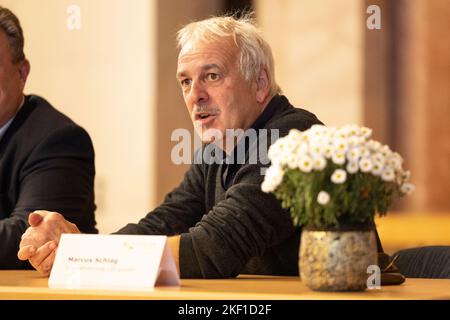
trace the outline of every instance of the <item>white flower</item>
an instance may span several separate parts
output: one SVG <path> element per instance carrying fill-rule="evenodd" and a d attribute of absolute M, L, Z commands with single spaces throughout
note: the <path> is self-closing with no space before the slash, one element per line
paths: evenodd
<path fill-rule="evenodd" d="M 358 172 L 359 168 L 358 163 L 356 162 L 350 162 L 352 161 L 348 162 L 348 163 L 346 167 L 347 172 L 351 174 L 353 174 L 357 172 Z"/>
<path fill-rule="evenodd" d="M 322 146 L 331 145 L 333 141 L 330 137 L 329 134 L 328 132 L 327 134 L 320 138 L 319 142 Z"/>
<path fill-rule="evenodd" d="M 390 146 L 385 145 L 381 147 L 379 151 L 380 151 L 383 156 L 385 157 L 389 156 L 392 152 L 389 147 Z"/>
<path fill-rule="evenodd" d="M 309 142 L 309 138 L 308 133 L 307 135 L 306 133 L 301 136 L 301 141 L 306 143 Z"/>
<path fill-rule="evenodd" d="M 277 140 L 269 147 L 268 154 L 269 159 L 273 160 L 274 159 L 283 155 L 283 153 L 286 147 L 285 138 L 280 138 Z"/>
<path fill-rule="evenodd" d="M 376 176 L 380 176 L 382 174 L 383 170 L 383 164 L 377 161 L 374 161 L 373 164 L 372 171 L 371 169 L 372 174 Z"/>
<path fill-rule="evenodd" d="M 313 157 L 313 168 L 316 170 L 322 170 L 324 169 L 326 165 L 326 161 L 324 157 L 320 156 L 317 156 Z"/>
<path fill-rule="evenodd" d="M 359 147 L 363 144 L 365 143 L 365 139 L 363 137 L 357 136 L 352 136 L 348 138 L 348 143 L 350 147 Z"/>
<path fill-rule="evenodd" d="M 360 131 L 360 134 L 367 139 L 371 136 L 372 132 L 372 129 L 366 127 L 362 127 Z"/>
<path fill-rule="evenodd" d="M 376 152 L 380 150 L 382 146 L 380 142 L 373 140 L 369 140 L 367 144 L 367 145 L 371 150 Z"/>
<path fill-rule="evenodd" d="M 302 142 L 301 141 L 299 145 L 298 145 L 296 150 L 297 154 L 302 155 L 306 155 L 308 153 L 308 149 L 309 149 L 308 143 Z"/>
<path fill-rule="evenodd" d="M 297 142 L 302 140 L 302 132 L 299 130 L 295 129 L 291 129 L 289 132 L 288 137 L 293 141 Z"/>
<path fill-rule="evenodd" d="M 395 172 L 396 173 L 396 177 L 395 180 L 398 185 L 401 185 L 409 181 L 410 177 L 410 171 L 403 171 L 403 169 L 400 170 Z"/>
<path fill-rule="evenodd" d="M 273 161 L 277 161 L 278 159 L 282 157 L 282 153 L 276 148 L 272 145 L 269 149 L 268 154 L 269 159 L 273 162 Z"/>
<path fill-rule="evenodd" d="M 326 134 L 327 128 L 327 127 L 323 125 L 319 125 L 315 124 L 316 125 L 310 126 L 312 127 L 305 132 L 309 137 L 311 139 L 317 139 L 321 137 Z"/>
<path fill-rule="evenodd" d="M 313 167 L 313 161 L 310 157 L 305 155 L 300 158 L 299 165 L 300 170 L 304 172 L 311 172 L 311 171 Z"/>
<path fill-rule="evenodd" d="M 400 171 L 402 167 L 403 159 L 398 153 L 394 152 L 394 154 L 393 152 L 389 158 L 388 157 L 387 163 L 395 169 L 395 170 Z"/>
<path fill-rule="evenodd" d="M 351 131 L 348 125 L 341 127 L 337 129 L 336 135 L 340 138 L 346 138 L 350 135 L 350 131 Z"/>
<path fill-rule="evenodd" d="M 298 167 L 299 165 L 298 157 L 294 154 L 290 154 L 287 158 L 287 164 L 290 169 L 294 169 Z"/>
<path fill-rule="evenodd" d="M 382 165 L 383 167 L 384 165 L 386 160 L 385 159 L 385 158 L 382 153 L 378 152 L 376 152 L 376 153 L 372 155 L 371 159 L 373 162 L 374 163 L 376 162 Z"/>
<path fill-rule="evenodd" d="M 361 172 L 370 172 L 372 169 L 373 165 L 370 159 L 368 158 L 363 158 L 359 161 L 359 165 Z"/>
<path fill-rule="evenodd" d="M 311 152 L 309 153 L 322 154 L 323 147 L 324 145 L 321 140 L 314 140 L 307 144 L 308 149 L 307 151 Z"/>
<path fill-rule="evenodd" d="M 408 169 L 407 171 L 403 171 L 401 174 L 403 180 L 405 181 L 409 181 L 411 173 Z"/>
<path fill-rule="evenodd" d="M 347 153 L 347 159 L 352 162 L 357 162 L 359 159 L 361 152 L 359 148 L 351 148 Z"/>
<path fill-rule="evenodd" d="M 360 157 L 363 158 L 368 158 L 372 155 L 371 154 L 369 149 L 365 147 L 361 147 L 360 150 Z"/>
<path fill-rule="evenodd" d="M 334 139 L 334 138 L 337 134 L 338 129 L 335 127 L 327 127 L 328 131 L 327 129 L 327 134 L 328 138 Z"/>
<path fill-rule="evenodd" d="M 272 192 L 274 191 L 276 187 L 274 187 L 274 185 L 267 180 L 266 181 L 265 179 L 261 185 L 261 190 L 266 193 Z"/>
<path fill-rule="evenodd" d="M 272 164 L 266 171 L 263 183 L 262 182 L 261 189 L 265 192 L 271 192 L 275 190 L 282 181 L 283 179 L 284 172 L 282 168 L 280 166 Z"/>
<path fill-rule="evenodd" d="M 348 149 L 348 142 L 344 139 L 336 139 L 333 144 L 336 151 L 339 151 L 345 153 Z"/>
<path fill-rule="evenodd" d="M 390 167 L 386 167 L 383 171 L 381 176 L 383 180 L 389 182 L 389 181 L 393 181 L 395 177 L 395 173 L 393 169 Z"/>
<path fill-rule="evenodd" d="M 325 148 L 323 150 L 323 155 L 327 158 L 331 158 L 333 154 L 333 148 L 330 146 L 325 146 Z"/>
<path fill-rule="evenodd" d="M 330 200 L 330 195 L 325 191 L 320 191 L 317 197 L 317 202 L 322 205 L 326 205 Z"/>
<path fill-rule="evenodd" d="M 313 147 L 311 147 L 310 152 L 309 152 L 311 156 L 323 156 L 323 147 L 319 145 Z"/>
<path fill-rule="evenodd" d="M 285 153 L 289 154 L 293 152 L 293 151 L 297 146 L 294 141 L 293 141 L 289 139 L 287 139 L 286 142 L 286 147 L 284 151 Z"/>
<path fill-rule="evenodd" d="M 337 151 L 333 153 L 332 157 L 332 161 L 336 164 L 340 165 L 344 164 L 346 159 L 345 154 L 345 153 L 341 151 Z"/>
<path fill-rule="evenodd" d="M 359 126 L 355 124 L 351 124 L 353 125 L 349 125 L 348 128 L 350 136 L 356 136 L 360 135 L 360 130 L 361 130 Z"/>
<path fill-rule="evenodd" d="M 346 180 L 347 174 L 345 170 L 341 169 L 336 169 L 333 173 L 331 177 L 331 181 L 336 184 L 341 184 L 345 182 Z"/>
<path fill-rule="evenodd" d="M 345 131 L 338 129 L 334 135 L 334 137 L 336 137 L 340 139 L 344 139 L 347 138 L 347 135 Z"/>
<path fill-rule="evenodd" d="M 403 194 L 408 195 L 409 195 L 415 191 L 415 186 L 413 184 L 409 183 L 404 183 L 401 187 L 400 189 Z"/>

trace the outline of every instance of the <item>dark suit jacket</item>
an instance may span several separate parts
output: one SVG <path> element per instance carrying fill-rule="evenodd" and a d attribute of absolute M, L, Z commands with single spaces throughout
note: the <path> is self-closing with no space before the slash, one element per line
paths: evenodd
<path fill-rule="evenodd" d="M 39 96 L 25 96 L 25 102 L 3 137 L 0 141 L 0 269 L 13 268 L 26 268 L 30 264 L 18 260 L 17 255 L 21 236 L 29 225 L 27 221 L 30 212 L 41 209 L 58 212 L 64 215 L 66 219 L 76 224 L 82 232 L 91 233 L 96 233 L 94 213 L 95 209 L 94 198 L 94 180 L 95 172 L 93 147 L 88 133 L 67 117 L 52 107 L 47 101 Z"/>

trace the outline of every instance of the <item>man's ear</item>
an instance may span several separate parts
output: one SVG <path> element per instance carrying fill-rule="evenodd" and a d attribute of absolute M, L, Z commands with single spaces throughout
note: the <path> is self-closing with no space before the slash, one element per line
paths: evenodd
<path fill-rule="evenodd" d="M 24 61 L 19 62 L 19 72 L 20 78 L 22 81 L 23 86 L 25 86 L 26 81 L 30 71 L 30 64 L 28 60 L 26 59 L 22 60 Z"/>
<path fill-rule="evenodd" d="M 264 103 L 267 98 L 269 94 L 270 90 L 269 80 L 267 72 L 265 68 L 262 68 L 260 71 L 258 76 L 256 80 L 256 84 L 257 88 L 256 93 L 256 98 L 257 102 L 261 104 Z"/>

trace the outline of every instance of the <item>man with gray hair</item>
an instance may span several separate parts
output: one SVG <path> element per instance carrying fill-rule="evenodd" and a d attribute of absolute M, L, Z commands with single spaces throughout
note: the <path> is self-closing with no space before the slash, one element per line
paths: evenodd
<path fill-rule="evenodd" d="M 221 278 L 234 277 L 241 273 L 281 275 L 297 275 L 300 229 L 294 227 L 288 211 L 283 209 L 274 196 L 261 191 L 263 160 L 256 163 L 229 161 L 220 163 L 193 163 L 180 185 L 167 195 L 163 203 L 148 214 L 136 224 L 129 224 L 116 233 L 125 234 L 167 235 L 169 244 L 182 278 Z M 223 138 L 228 130 L 277 130 L 280 136 L 286 135 L 292 127 L 304 131 L 312 125 L 321 123 L 312 113 L 292 106 L 286 97 L 282 96 L 274 78 L 274 65 L 271 50 L 250 17 L 237 18 L 226 16 L 190 23 L 178 32 L 179 49 L 177 76 L 186 106 L 196 129 L 205 145 L 197 154 L 212 144 L 218 144 L 217 133 Z M 24 235 L 18 254 L 21 259 L 29 259 L 33 266 L 43 274 L 48 274 L 52 266 L 60 233 L 80 233 L 75 226 L 66 222 L 60 214 L 53 212 L 38 212 L 30 215 L 30 227 Z M 235 159 L 235 146 L 227 143 L 223 147 L 228 159 Z M 248 159 L 255 145 L 249 145 L 244 156 Z"/>
<path fill-rule="evenodd" d="M 93 194 L 94 166 L 94 154 L 92 144 L 87 133 L 68 118 L 56 110 L 43 98 L 33 95 L 24 96 L 23 91 L 30 69 L 30 64 L 24 53 L 24 39 L 19 20 L 10 10 L 0 6 L 0 269 L 21 268 L 30 267 L 28 263 L 18 260 L 17 253 L 22 234 L 28 228 L 28 213 L 44 208 L 61 212 L 65 218 L 74 223 L 85 232 L 96 232 L 94 214 L 95 208 Z"/>

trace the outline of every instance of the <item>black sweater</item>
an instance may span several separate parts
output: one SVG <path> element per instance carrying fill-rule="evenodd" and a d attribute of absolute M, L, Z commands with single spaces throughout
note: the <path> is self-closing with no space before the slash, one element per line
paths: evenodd
<path fill-rule="evenodd" d="M 298 253 L 300 234 L 300 229 L 294 227 L 288 211 L 283 209 L 273 194 L 264 193 L 260 188 L 264 177 L 261 173 L 261 168 L 268 167 L 267 152 L 256 163 L 249 161 L 251 153 L 256 151 L 256 142 L 248 141 L 245 151 L 245 163 L 237 164 L 216 163 L 210 164 L 204 163 L 192 164 L 180 185 L 167 195 L 163 203 L 136 224 L 129 224 L 116 233 L 125 234 L 174 235 L 181 234 L 179 258 L 181 278 L 221 278 L 234 277 L 241 273 L 280 275 L 298 275 Z M 257 132 L 261 129 L 278 129 L 280 137 L 288 134 L 290 129 L 306 130 L 312 125 L 321 123 L 312 113 L 292 106 L 285 96 L 276 95 L 251 127 Z M 199 158 L 204 148 L 195 155 Z M 258 141 L 264 138 L 260 133 Z"/>

